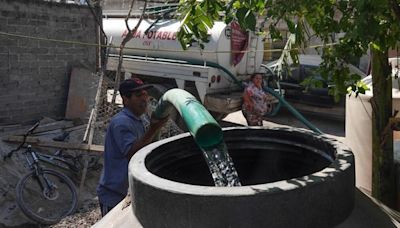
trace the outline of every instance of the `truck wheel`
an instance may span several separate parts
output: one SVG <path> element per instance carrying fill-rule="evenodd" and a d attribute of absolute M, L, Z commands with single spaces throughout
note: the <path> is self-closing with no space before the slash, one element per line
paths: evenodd
<path fill-rule="evenodd" d="M 162 96 L 169 88 L 159 84 L 153 84 L 153 88 L 149 89 L 148 92 L 149 97 L 148 106 L 148 113 L 150 117 L 152 115 L 151 114 L 155 109 L 157 107 L 158 103 L 159 100 Z M 184 122 L 179 113 L 176 110 L 172 110 L 170 114 L 170 119 L 176 124 L 171 124 L 173 128 L 175 127 L 180 128 L 176 130 L 183 132 L 187 130 L 186 126 Z"/>
<path fill-rule="evenodd" d="M 209 112 L 213 117 L 216 121 L 220 121 L 228 115 L 224 113 L 222 113 L 210 111 Z"/>
<path fill-rule="evenodd" d="M 272 70 L 267 67 L 264 68 L 267 70 L 263 82 L 265 87 L 266 86 L 274 90 L 279 92 L 279 94 L 282 94 L 282 91 L 280 85 L 280 81 L 278 75 L 272 71 Z M 281 106 L 281 102 L 277 101 L 278 102 L 269 103 L 268 106 L 268 110 L 266 114 L 263 116 L 268 117 L 272 117 L 276 115 L 279 111 Z"/>
<path fill-rule="evenodd" d="M 156 109 L 158 102 L 161 97 L 168 89 L 165 87 L 161 85 L 155 84 L 153 84 L 153 87 L 147 90 L 149 98 L 148 105 L 149 115 Z"/>
<path fill-rule="evenodd" d="M 266 114 L 263 116 L 268 117 L 272 117 L 276 115 L 279 111 L 281 106 L 281 103 L 279 102 L 277 103 L 271 103 L 266 106 L 268 106 L 268 110 Z"/>

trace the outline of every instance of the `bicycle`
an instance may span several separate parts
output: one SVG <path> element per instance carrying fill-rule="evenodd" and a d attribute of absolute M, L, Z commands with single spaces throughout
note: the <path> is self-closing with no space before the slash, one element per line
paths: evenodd
<path fill-rule="evenodd" d="M 91 170 L 98 170 L 102 168 L 102 164 L 99 163 L 99 155 L 85 155 L 81 154 L 77 155 L 64 154 L 62 149 L 58 149 L 53 155 L 44 153 L 36 152 L 40 161 L 49 164 L 66 171 L 72 173 L 76 176 L 79 175 L 86 165 L 88 171 Z M 53 140 L 60 141 L 64 141 L 65 138 L 68 137 L 68 134 L 65 134 L 60 137 L 53 138 Z"/>
<path fill-rule="evenodd" d="M 31 145 L 27 145 L 24 153 L 30 172 L 26 174 L 18 181 L 16 189 L 16 198 L 18 206 L 27 217 L 41 224 L 45 224 L 47 225 L 56 223 L 68 215 L 72 214 L 76 211 L 78 202 L 78 197 L 76 188 L 71 179 L 62 173 L 55 170 L 43 168 L 39 161 L 45 161 L 58 167 L 62 168 L 55 160 L 60 161 L 65 164 L 71 164 L 58 157 L 39 153 L 32 149 Z M 29 129 L 24 135 L 22 143 L 15 149 L 6 154 L 3 158 L 5 160 L 11 157 L 14 152 L 24 147 L 28 135 L 32 134 L 35 129 L 39 126 L 40 122 L 37 122 L 34 126 Z"/>

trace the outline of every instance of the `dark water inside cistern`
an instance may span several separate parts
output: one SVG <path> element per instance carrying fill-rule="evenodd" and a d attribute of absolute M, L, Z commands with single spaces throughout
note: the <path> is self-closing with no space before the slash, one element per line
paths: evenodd
<path fill-rule="evenodd" d="M 250 134 L 250 131 L 242 130 L 229 132 L 229 136 L 224 138 L 229 154 L 232 159 L 240 180 L 242 186 L 268 183 L 300 177 L 319 171 L 330 165 L 335 157 L 335 149 L 306 135 L 295 135 L 285 132 L 257 131 L 257 134 Z M 190 136 L 182 139 L 165 144 L 155 149 L 146 159 L 146 167 L 152 173 L 160 177 L 177 182 L 195 185 L 210 186 L 214 186 L 215 184 L 209 169 L 200 149 Z"/>

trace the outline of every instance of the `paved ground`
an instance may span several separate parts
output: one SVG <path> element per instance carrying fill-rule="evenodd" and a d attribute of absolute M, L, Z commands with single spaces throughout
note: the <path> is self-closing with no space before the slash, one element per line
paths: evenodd
<path fill-rule="evenodd" d="M 388 227 L 392 228 L 400 226 L 398 222 L 391 220 L 389 216 L 376 204 L 363 193 L 360 190 L 356 189 L 355 208 L 348 218 L 336 227 L 339 228 L 343 228 Z M 98 223 L 93 226 L 96 227 L 108 227 L 112 225 L 119 227 L 142 227 L 133 213 L 131 208 L 127 207 L 122 207 L 123 203 L 121 203 Z M 345 123 L 341 121 L 324 118 L 323 116 L 305 115 L 306 119 L 318 128 L 323 132 L 337 137 L 340 139 L 344 139 L 345 133 Z M 266 119 L 264 122 L 264 126 L 273 126 L 286 125 L 294 127 L 308 128 L 287 111 L 283 110 L 275 117 Z M 246 125 L 245 119 L 240 111 L 228 115 L 223 121 L 220 122 L 222 127 Z"/>
<path fill-rule="evenodd" d="M 311 115 L 309 114 L 304 116 L 308 121 L 323 132 L 334 136 L 341 137 L 341 138 L 345 137 L 345 123 L 346 122 L 327 118 L 321 115 Z M 291 114 L 291 113 L 284 109 L 282 109 L 276 116 L 268 118 L 263 122 L 264 126 L 270 126 L 287 125 L 287 126 L 303 128 L 307 129 L 309 128 Z M 241 111 L 237 111 L 237 112 L 229 114 L 221 123 L 222 126 L 228 126 L 232 123 L 240 125 L 247 125 L 244 117 Z"/>

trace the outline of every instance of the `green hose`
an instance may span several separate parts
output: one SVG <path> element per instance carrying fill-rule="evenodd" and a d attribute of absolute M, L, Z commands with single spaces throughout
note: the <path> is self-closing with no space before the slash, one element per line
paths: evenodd
<path fill-rule="evenodd" d="M 204 107 L 195 97 L 186 91 L 181 89 L 170 89 L 161 97 L 157 106 L 152 115 L 157 119 L 162 119 L 168 116 L 172 108 L 175 107 L 185 122 L 188 129 L 197 143 L 202 148 L 208 148 L 220 144 L 223 139 L 223 135 L 222 130 L 218 123 Z"/>
<path fill-rule="evenodd" d="M 310 129 L 319 134 L 322 134 L 322 132 L 308 121 L 293 107 L 279 94 L 270 88 L 266 87 L 262 88 L 267 92 L 268 92 L 277 98 L 280 102 L 278 105 L 279 108 L 281 103 L 282 104 L 298 119 L 305 125 Z M 206 62 L 197 60 L 189 60 L 184 63 L 181 64 L 189 64 L 201 66 L 206 66 L 216 68 L 221 70 L 227 74 L 234 82 L 236 84 L 241 88 L 243 89 L 244 87 L 241 81 L 240 81 L 229 71 L 227 69 L 216 63 L 207 61 Z M 275 112 L 270 114 L 270 116 L 276 114 L 277 110 L 277 109 L 273 111 Z M 147 56 L 146 59 L 148 58 Z"/>
<path fill-rule="evenodd" d="M 276 92 L 272 89 L 268 87 L 264 87 L 264 90 L 276 97 L 279 101 L 281 103 L 298 119 L 302 122 L 308 127 L 315 132 L 319 134 L 323 134 L 324 133 L 312 124 L 306 119 L 293 107 L 281 96 Z"/>
<path fill-rule="evenodd" d="M 312 124 L 302 115 L 292 106 L 279 94 L 275 92 L 275 91 L 268 87 L 264 87 L 263 89 L 271 94 L 279 100 L 292 114 L 310 129 L 319 134 L 323 134 L 323 132 L 321 131 L 316 127 Z M 194 65 L 204 65 L 220 69 L 226 73 L 239 87 L 243 88 L 243 86 L 242 82 L 237 79 L 232 73 L 225 68 L 220 65 L 216 63 L 211 62 L 193 61 L 187 61 L 190 63 Z"/>

